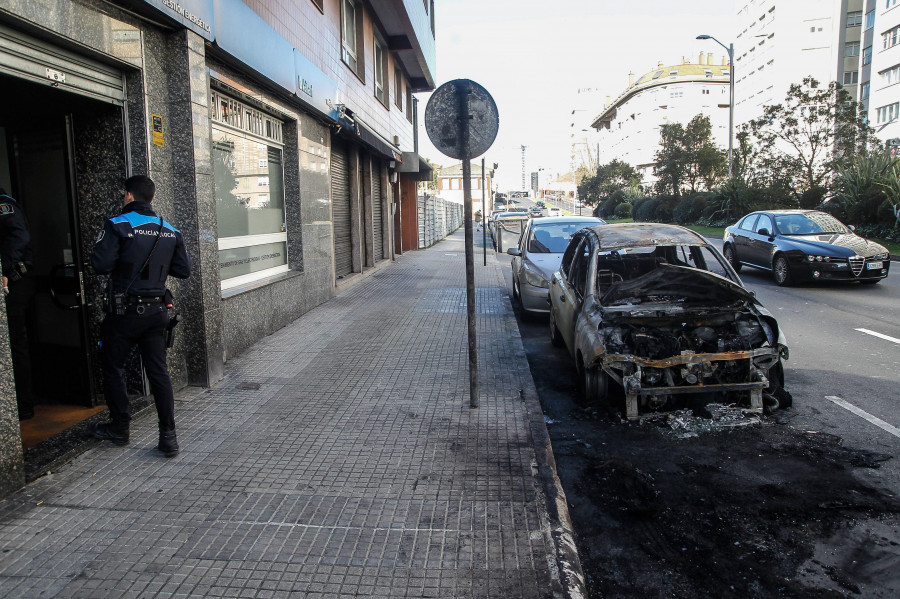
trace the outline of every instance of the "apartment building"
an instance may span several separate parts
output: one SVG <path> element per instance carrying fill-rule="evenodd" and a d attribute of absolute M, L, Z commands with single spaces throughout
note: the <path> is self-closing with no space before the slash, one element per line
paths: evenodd
<path fill-rule="evenodd" d="M 701 52 L 696 64 L 683 59 L 680 65 L 665 66 L 661 62 L 653 69 L 635 80 L 633 74 L 629 75 L 628 86 L 595 117 L 589 126 L 598 132 L 598 164 L 605 164 L 616 158 L 634 167 L 640 175 L 642 185 L 649 187 L 655 183 L 654 168 L 660 140 L 660 127 L 665 124 L 676 123 L 685 124 L 699 114 L 709 116 L 712 127 L 713 138 L 720 147 L 728 147 L 728 135 L 730 66 L 726 58 L 717 58 L 712 54 Z"/>
<path fill-rule="evenodd" d="M 863 65 L 861 91 L 861 99 L 866 109 L 870 125 L 875 129 L 876 135 L 895 155 L 900 153 L 900 0 L 868 0 L 866 4 L 865 27 L 867 48 L 863 56 Z"/>
<path fill-rule="evenodd" d="M 335 291 L 418 244 L 416 180 L 430 178 L 429 169 L 417 154 L 416 93 L 435 87 L 434 0 L 180 0 L 38 0 L 0 3 L 0 75 L 5 107 L 0 114 L 0 185 L 16 198 L 31 221 L 37 283 L 32 353 L 46 357 L 33 366 L 38 419 L 45 404 L 91 407 L 103 404 L 98 366 L 102 284 L 86 263 L 103 221 L 121 210 L 123 179 L 132 174 L 149 174 L 157 183 L 156 209 L 181 230 L 194 265 L 193 277 L 172 287 L 184 320 L 168 360 L 175 387 L 212 385 L 222 377 L 224 361 L 333 296 Z M 0 471 L 0 497 L 23 484 L 23 456 L 5 314 L 0 310 Z M 129 368 L 130 393 L 141 397 L 149 392 L 137 360 Z"/>
<path fill-rule="evenodd" d="M 734 36 L 735 90 L 735 128 L 762 115 L 764 106 L 782 103 L 790 85 L 811 76 L 823 84 L 835 81 L 841 82 L 855 100 L 861 96 L 860 83 L 861 58 L 867 48 L 863 33 L 865 0 L 745 0 L 737 4 L 736 31 Z"/>

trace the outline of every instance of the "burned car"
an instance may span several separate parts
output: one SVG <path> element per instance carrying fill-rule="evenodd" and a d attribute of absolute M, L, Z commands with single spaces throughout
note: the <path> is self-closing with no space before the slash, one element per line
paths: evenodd
<path fill-rule="evenodd" d="M 636 420 L 643 413 L 679 409 L 700 401 L 741 405 L 755 412 L 789 406 L 791 396 L 785 392 L 782 361 L 788 359 L 788 347 L 775 319 L 743 285 L 738 275 L 721 254 L 699 234 L 679 226 L 647 223 L 627 223 L 587 227 L 574 234 L 550 283 L 550 332 L 553 345 L 566 346 L 576 362 L 579 389 L 585 401 L 607 401 L 613 381 L 623 392 L 627 419 Z"/>

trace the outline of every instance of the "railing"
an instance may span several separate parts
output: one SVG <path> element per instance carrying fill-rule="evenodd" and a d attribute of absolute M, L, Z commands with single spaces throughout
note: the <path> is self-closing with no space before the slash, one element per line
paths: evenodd
<path fill-rule="evenodd" d="M 418 248 L 422 249 L 431 246 L 462 226 L 464 217 L 463 205 L 428 194 L 419 194 L 418 199 Z"/>

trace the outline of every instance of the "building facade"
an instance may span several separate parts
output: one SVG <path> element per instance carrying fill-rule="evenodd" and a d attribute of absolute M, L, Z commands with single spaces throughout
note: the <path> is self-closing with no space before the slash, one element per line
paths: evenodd
<path fill-rule="evenodd" d="M 874 128 L 878 138 L 883 141 L 894 155 L 900 154 L 900 3 L 896 0 L 867 0 L 865 15 L 865 41 L 866 47 L 862 60 L 863 65 L 860 96 L 868 115 L 869 124 Z"/>
<path fill-rule="evenodd" d="M 699 114 L 707 115 L 711 120 L 713 140 L 721 147 L 728 147 L 729 67 L 727 60 L 716 60 L 713 55 L 701 52 L 696 65 L 686 61 L 673 66 L 665 66 L 660 62 L 657 67 L 635 80 L 633 75 L 629 75 L 628 86 L 619 96 L 605 106 L 590 124 L 598 136 L 598 164 L 606 164 L 615 159 L 628 163 L 638 171 L 643 186 L 652 186 L 656 180 L 654 173 L 655 157 L 659 149 L 660 129 L 663 124 L 680 123 L 685 124 Z"/>
<path fill-rule="evenodd" d="M 764 106 L 782 103 L 790 85 L 801 83 L 804 77 L 811 76 L 825 86 L 832 81 L 840 82 L 855 100 L 861 97 L 860 77 L 867 45 L 864 39 L 865 0 L 808 0 L 800 3 L 787 0 L 745 0 L 737 4 L 736 22 L 737 30 L 734 37 L 735 89 L 735 128 L 762 115 Z"/>
<path fill-rule="evenodd" d="M 258 0 L 119 0 L 13 0 L 0 6 L 0 75 L 6 108 L 0 116 L 0 184 L 20 202 L 31 223 L 38 288 L 31 339 L 36 393 L 40 401 L 86 406 L 103 404 L 97 354 L 102 286 L 86 262 L 103 220 L 121 211 L 123 179 L 132 174 L 149 174 L 157 184 L 156 210 L 181 230 L 195 269 L 190 280 L 170 282 L 184 320 L 168 360 L 175 386 L 210 385 L 221 379 L 225 361 L 329 298 L 342 286 L 356 283 L 401 252 L 418 247 L 416 181 L 431 176 L 417 153 L 415 92 L 433 90 L 435 74 L 434 3 L 413 0 L 289 0 L 277 4 Z M 25 483 L 6 321 L 0 330 L 0 496 Z M 148 393 L 137 358 L 130 367 L 130 392 L 137 397 Z"/>
<path fill-rule="evenodd" d="M 436 195 L 448 201 L 459 204 L 464 204 L 464 182 L 461 162 L 439 170 L 437 176 L 437 186 Z M 486 167 L 482 178 L 482 169 L 480 161 L 473 161 L 470 168 L 470 181 L 473 206 L 473 212 L 481 209 L 481 200 L 483 194 L 490 206 L 492 191 L 494 170 Z"/>

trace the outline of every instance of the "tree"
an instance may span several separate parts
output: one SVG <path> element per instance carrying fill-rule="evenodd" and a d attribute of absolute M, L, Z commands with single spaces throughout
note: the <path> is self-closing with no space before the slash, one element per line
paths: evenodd
<path fill-rule="evenodd" d="M 595 175 L 582 178 L 578 188 L 579 197 L 587 204 L 595 204 L 608 197 L 617 190 L 639 186 L 640 180 L 639 175 L 632 166 L 627 163 L 615 159 L 609 163 L 599 166 Z"/>
<path fill-rule="evenodd" d="M 826 186 L 838 165 L 858 154 L 865 154 L 877 144 L 872 130 L 866 123 L 861 107 L 839 83 L 833 81 L 823 88 L 813 77 L 805 77 L 801 84 L 791 84 L 783 103 L 764 106 L 762 117 L 750 121 L 749 130 L 756 142 L 751 159 L 754 168 L 760 171 L 753 175 L 758 179 L 777 181 L 788 181 L 795 192 L 800 193 L 813 187 Z"/>
<path fill-rule="evenodd" d="M 666 124 L 661 127 L 660 136 L 660 148 L 656 155 L 655 173 L 658 178 L 657 189 L 658 193 L 669 194 L 678 197 L 684 189 L 689 189 L 691 193 L 698 191 L 701 186 L 710 191 L 721 179 L 727 167 L 727 160 L 724 153 L 712 140 L 712 127 L 708 116 L 698 114 L 685 125 L 678 123 Z"/>

